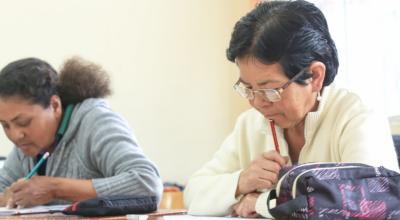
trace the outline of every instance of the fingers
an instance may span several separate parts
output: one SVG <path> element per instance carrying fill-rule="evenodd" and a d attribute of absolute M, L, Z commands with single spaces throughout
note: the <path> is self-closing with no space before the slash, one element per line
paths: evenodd
<path fill-rule="evenodd" d="M 279 163 L 286 160 L 286 159 L 280 156 L 278 157 L 267 155 L 267 157 L 266 158 L 264 154 L 263 156 L 258 159 L 255 160 L 252 165 L 253 167 L 251 172 L 257 176 L 257 179 L 271 182 L 271 183 L 275 184 L 278 180 L 279 171 L 280 171 L 282 167 Z M 280 160 L 277 163 L 276 160 Z"/>
<path fill-rule="evenodd" d="M 20 209 L 21 208 L 25 208 L 30 206 L 29 201 L 30 200 L 28 200 L 22 196 L 18 195 L 15 195 L 8 200 L 7 204 L 7 208 L 16 208 Z"/>
<path fill-rule="evenodd" d="M 250 218 L 258 218 L 259 216 L 257 212 L 251 212 L 250 214 L 249 212 L 247 216 L 245 216 L 243 217 Z"/>
<path fill-rule="evenodd" d="M 19 208 L 24 208 L 24 205 L 20 205 L 23 203 L 19 202 L 13 198 L 10 198 L 7 203 L 7 206 L 5 206 L 9 209 L 13 209 L 16 208 L 21 209 Z"/>
<path fill-rule="evenodd" d="M 290 159 L 289 156 L 283 156 L 284 159 L 286 164 L 287 165 Z"/>
<path fill-rule="evenodd" d="M 253 175 L 253 178 L 249 178 L 252 179 L 249 181 L 254 181 L 254 183 L 258 183 L 260 184 L 259 187 L 264 188 L 269 188 L 278 181 L 278 175 L 279 171 L 272 171 L 266 170 L 262 168 L 260 168 L 252 173 L 250 174 Z"/>
<path fill-rule="evenodd" d="M 17 206 L 12 198 L 10 198 L 7 202 L 6 208 L 7 207 L 8 209 L 12 209 L 17 207 Z"/>
<path fill-rule="evenodd" d="M 288 157 L 283 157 L 275 151 L 270 151 L 265 153 L 264 153 L 259 157 L 253 161 L 252 161 L 251 165 L 240 174 L 237 190 L 235 195 L 246 194 L 255 191 L 259 189 L 269 189 L 273 187 L 273 185 L 277 183 L 278 179 L 279 172 L 287 163 L 289 159 Z"/>
<path fill-rule="evenodd" d="M 9 188 L 9 189 L 12 193 L 16 193 L 20 191 L 25 188 L 25 186 L 28 182 L 23 178 L 21 179 L 20 179 L 12 184 Z"/>
<path fill-rule="evenodd" d="M 10 199 L 7 203 L 6 207 L 9 209 L 13 209 L 15 208 L 19 209 L 23 208 L 28 207 L 27 205 L 22 202 L 17 202 L 12 199 Z M 19 204 L 20 203 L 22 204 Z"/>
<path fill-rule="evenodd" d="M 262 156 L 267 160 L 273 161 L 279 164 L 280 166 L 280 168 L 285 166 L 289 160 L 289 159 L 287 156 L 286 158 L 282 156 L 277 152 L 274 150 L 270 151 L 265 153 L 264 152 Z"/>
<path fill-rule="evenodd" d="M 238 203 L 233 206 L 233 211 L 232 213 L 236 216 L 250 218 L 254 218 L 258 217 L 258 215 L 255 210 L 255 204 L 257 199 L 259 195 L 258 193 L 252 193 L 245 195 Z"/>
<path fill-rule="evenodd" d="M 4 198 L 5 202 L 4 206 L 8 208 L 14 208 L 16 207 L 13 197 L 14 196 L 12 191 L 11 191 L 10 187 L 6 187 L 8 188 L 5 188 L 4 194 Z"/>
<path fill-rule="evenodd" d="M 252 178 L 248 177 L 248 179 L 244 180 L 239 183 L 238 193 L 239 195 L 254 192 L 259 189 L 269 189 L 273 187 L 276 182 L 276 176 L 273 180 L 265 179 L 264 179 L 257 177 Z"/>
<path fill-rule="evenodd" d="M 238 209 L 239 203 L 236 203 L 232 208 L 231 217 L 239 217 L 239 216 L 236 211 L 237 207 Z"/>
<path fill-rule="evenodd" d="M 10 199 L 11 195 L 11 190 L 10 192 L 9 187 L 6 187 L 2 193 L 0 193 L 0 206 L 2 207 L 6 207 L 9 199 Z"/>
<path fill-rule="evenodd" d="M 276 162 L 271 160 L 267 160 L 263 157 L 262 157 L 258 160 L 254 162 L 257 163 L 257 167 L 258 167 L 266 171 L 278 174 L 281 168 L 280 164 L 279 164 Z"/>
<path fill-rule="evenodd" d="M 24 208 L 29 206 L 29 201 L 28 197 L 29 191 L 28 187 L 29 181 L 28 181 L 23 178 L 22 178 L 10 185 L 9 190 L 11 195 L 7 203 L 7 207 L 12 208 Z"/>

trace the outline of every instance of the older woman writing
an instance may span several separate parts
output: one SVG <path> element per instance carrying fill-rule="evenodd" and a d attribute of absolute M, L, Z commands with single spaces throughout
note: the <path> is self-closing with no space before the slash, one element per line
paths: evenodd
<path fill-rule="evenodd" d="M 363 104 L 357 95 L 333 85 L 339 66 L 336 47 L 330 35 L 325 17 L 317 7 L 309 2 L 300 1 L 270 1 L 262 3 L 236 23 L 227 53 L 227 58 L 238 66 L 240 76 L 233 88 L 243 97 L 247 99 L 253 108 L 240 115 L 234 129 L 211 160 L 207 163 L 189 179 L 185 192 L 185 201 L 190 214 L 199 215 L 226 215 L 230 214 L 246 217 L 269 216 L 266 200 L 269 190 L 276 184 L 279 171 L 283 166 L 296 163 L 315 162 L 357 162 L 399 170 L 387 120 Z"/>

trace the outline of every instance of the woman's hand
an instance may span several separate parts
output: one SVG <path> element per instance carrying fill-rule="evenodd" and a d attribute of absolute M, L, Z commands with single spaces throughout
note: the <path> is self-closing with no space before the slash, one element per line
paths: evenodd
<path fill-rule="evenodd" d="M 242 197 L 240 201 L 236 204 L 233 207 L 232 216 L 237 217 L 255 218 L 259 216 L 256 212 L 255 207 L 257 199 L 260 194 L 261 193 L 249 193 Z"/>
<path fill-rule="evenodd" d="M 11 191 L 10 193 L 9 187 L 6 187 L 4 191 L 1 193 L 0 194 L 0 207 L 4 207 L 7 206 L 7 203 L 11 196 Z"/>
<path fill-rule="evenodd" d="M 236 196 L 243 194 L 247 194 L 255 191 L 259 189 L 270 189 L 276 183 L 278 179 L 278 175 L 281 168 L 286 165 L 289 159 L 288 157 L 283 157 L 278 153 L 274 150 L 264 153 L 259 157 L 251 162 L 250 166 L 241 172 L 239 179 L 237 188 L 236 192 Z"/>
<path fill-rule="evenodd" d="M 57 177 L 39 176 L 33 176 L 30 180 L 20 179 L 9 187 L 12 195 L 8 201 L 8 207 L 28 207 L 46 204 L 55 199 L 65 200 L 74 202 L 96 197 L 97 195 L 91 180 L 73 179 Z"/>
<path fill-rule="evenodd" d="M 6 205 L 11 208 L 18 207 L 22 208 L 46 204 L 52 201 L 55 197 L 55 187 L 52 183 L 52 177 L 42 176 L 33 176 L 31 179 L 27 180 L 23 178 L 12 184 L 9 188 L 11 195 Z"/>

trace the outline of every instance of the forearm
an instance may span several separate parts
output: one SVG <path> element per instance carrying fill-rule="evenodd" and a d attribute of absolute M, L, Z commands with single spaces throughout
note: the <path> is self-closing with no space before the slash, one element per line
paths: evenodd
<path fill-rule="evenodd" d="M 81 180 L 56 177 L 52 179 L 54 188 L 52 189 L 54 193 L 53 193 L 55 198 L 58 199 L 70 201 L 74 202 L 88 199 L 93 198 L 97 196 L 97 194 L 94 188 L 91 180 Z"/>
<path fill-rule="evenodd" d="M 230 214 L 231 206 L 238 202 L 237 198 L 235 196 L 235 192 L 237 187 L 237 183 L 239 175 L 239 172 L 229 174 L 224 174 L 213 176 L 194 177 L 194 178 L 190 180 L 184 192 L 185 196 L 185 202 L 188 209 L 189 214 L 194 215 L 201 215 L 224 216 Z M 210 202 L 213 203 L 212 207 L 209 206 Z"/>

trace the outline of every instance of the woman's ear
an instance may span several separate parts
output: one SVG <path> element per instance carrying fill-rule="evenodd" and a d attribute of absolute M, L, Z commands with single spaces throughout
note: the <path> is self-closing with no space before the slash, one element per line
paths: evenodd
<path fill-rule="evenodd" d="M 322 89 L 325 76 L 325 74 L 326 68 L 324 63 L 317 61 L 315 61 L 311 63 L 309 70 L 312 75 L 311 86 L 312 84 L 312 91 L 314 92 L 318 92 Z"/>
<path fill-rule="evenodd" d="M 55 95 L 51 96 L 50 102 L 50 106 L 52 110 L 56 116 L 57 118 L 61 118 L 62 114 L 62 105 L 60 97 L 58 95 Z"/>

